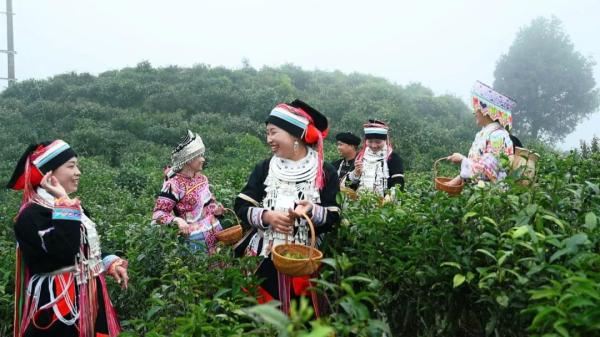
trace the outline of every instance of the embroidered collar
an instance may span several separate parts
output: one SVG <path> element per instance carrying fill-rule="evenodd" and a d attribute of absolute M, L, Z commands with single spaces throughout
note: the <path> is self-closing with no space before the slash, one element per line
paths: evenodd
<path fill-rule="evenodd" d="M 369 162 L 374 162 L 379 161 L 385 159 L 385 157 L 387 153 L 387 146 L 383 146 L 383 148 L 377 152 L 373 152 L 370 148 L 366 148 L 363 159 Z"/>
<path fill-rule="evenodd" d="M 54 206 L 54 200 L 55 198 L 51 194 L 41 187 L 37 187 L 36 191 L 37 195 L 41 198 L 39 198 L 37 203 L 44 207 L 51 208 Z"/>
<path fill-rule="evenodd" d="M 302 160 L 295 161 L 274 156 L 271 159 L 269 169 L 269 175 L 273 174 L 274 177 L 285 182 L 297 182 L 311 180 L 315 180 L 318 168 L 318 163 L 317 152 L 311 148 L 308 148 L 307 154 Z"/>

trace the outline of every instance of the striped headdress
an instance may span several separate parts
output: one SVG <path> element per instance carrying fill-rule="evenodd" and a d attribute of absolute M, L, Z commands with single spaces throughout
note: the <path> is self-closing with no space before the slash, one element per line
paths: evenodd
<path fill-rule="evenodd" d="M 12 175 L 6 187 L 15 190 L 24 190 L 22 205 L 23 206 L 33 199 L 36 196 L 35 189 L 40 184 L 44 175 L 49 172 L 56 169 L 77 155 L 73 149 L 67 143 L 62 140 L 55 140 L 51 142 L 45 142 L 30 145 L 23 154 L 18 162 Z"/>
<path fill-rule="evenodd" d="M 393 151 L 391 141 L 389 135 L 389 125 L 385 122 L 374 119 L 370 119 L 367 123 L 363 124 L 364 136 L 364 140 L 363 145 L 360 151 L 357 156 L 357 161 L 362 160 L 365 151 L 367 147 L 367 143 L 366 140 L 371 139 L 378 139 L 386 141 L 386 147 L 387 151 L 386 156 L 386 161 Z"/>
<path fill-rule="evenodd" d="M 301 100 L 296 99 L 289 104 L 281 103 L 271 110 L 266 122 L 274 125 L 284 130 L 294 136 L 300 139 L 307 144 L 313 146 L 317 152 L 318 156 L 318 168 L 316 180 L 316 186 L 321 189 L 325 183 L 323 168 L 323 141 L 327 136 L 329 130 L 327 118 L 317 110 Z"/>

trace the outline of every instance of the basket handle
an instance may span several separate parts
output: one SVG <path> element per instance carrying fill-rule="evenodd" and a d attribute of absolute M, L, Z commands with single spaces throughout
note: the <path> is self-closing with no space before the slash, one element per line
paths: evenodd
<path fill-rule="evenodd" d="M 309 250 L 309 254 L 308 259 L 312 261 L 313 250 L 315 248 L 316 242 L 316 237 L 314 224 L 310 218 L 306 213 L 301 213 L 301 216 L 304 217 L 308 224 L 311 232 L 311 237 L 310 248 L 314 248 Z"/>
<path fill-rule="evenodd" d="M 340 181 L 339 185 L 340 187 L 340 189 L 343 185 L 344 187 L 348 176 L 348 173 L 344 175 Z"/>
<path fill-rule="evenodd" d="M 224 211 L 226 211 L 231 212 L 234 216 L 236 220 L 237 224 L 237 225 L 241 225 L 241 222 L 237 215 L 233 210 L 229 208 L 223 207 Z M 213 225 L 211 223 L 210 230 L 212 234 L 212 235 L 216 235 Z"/>
<path fill-rule="evenodd" d="M 434 182 L 438 175 L 438 170 L 439 162 L 443 160 L 447 160 L 447 157 L 443 157 L 436 160 L 433 165 L 433 172 Z"/>
<path fill-rule="evenodd" d="M 224 207 L 223 210 L 229 212 L 233 214 L 236 220 L 237 224 L 237 225 L 241 225 L 241 221 L 235 212 L 235 211 L 229 208 Z"/>

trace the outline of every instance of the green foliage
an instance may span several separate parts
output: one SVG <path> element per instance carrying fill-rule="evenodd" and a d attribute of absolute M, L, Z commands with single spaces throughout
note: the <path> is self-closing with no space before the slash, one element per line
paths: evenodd
<path fill-rule="evenodd" d="M 459 197 L 451 198 L 441 192 L 434 192 L 430 183 L 409 184 L 406 193 L 400 195 L 396 203 L 376 207 L 377 200 L 363 199 L 349 204 L 345 211 L 346 217 L 331 247 L 334 256 L 349 256 L 350 274 L 363 274 L 381 282 L 378 301 L 394 334 L 406 336 L 513 336 L 540 335 L 586 336 L 598 334 L 597 315 L 597 301 L 600 295 L 597 285 L 600 280 L 598 216 L 600 212 L 600 171 L 595 163 L 600 157 L 585 159 L 575 154 L 560 158 L 549 152 L 544 152 L 536 186 L 528 188 L 515 184 L 510 176 L 503 184 L 467 187 Z M 407 181 L 424 180 L 427 176 L 409 177 Z"/>
<path fill-rule="evenodd" d="M 501 56 L 496 66 L 494 88 L 514 98 L 518 103 L 514 113 L 516 134 L 536 140 L 539 136 L 553 141 L 563 139 L 567 134 L 571 133 L 582 119 L 595 111 L 599 105 L 599 93 L 593 75 L 594 60 L 585 57 L 575 50 L 570 38 L 564 31 L 560 20 L 555 17 L 548 19 L 540 17 L 533 20 L 530 25 L 521 29 L 507 54 Z"/>
<path fill-rule="evenodd" d="M 600 156 L 595 150 L 562 156 L 536 145 L 542 155 L 537 181 L 530 189 L 516 184 L 512 175 L 502 185 L 479 187 L 468 185 L 460 196 L 452 198 L 433 189 L 430 169 L 435 158 L 466 148 L 473 135 L 465 106 L 455 97 L 434 97 L 430 90 L 418 84 L 401 87 L 371 76 L 317 71 L 308 72 L 289 65 L 278 68 L 228 70 L 200 65 L 193 68 L 153 68 L 146 62 L 135 67 L 101 74 L 64 74 L 45 81 L 26 81 L 10 87 L 0 97 L 1 180 L 6 182 L 18 157 L 29 142 L 61 137 L 71 143 L 80 154 L 83 174 L 78 195 L 98 225 L 105 252 L 118 252 L 129 260 L 130 288 L 122 292 L 111 279 L 108 286 L 127 336 L 332 336 L 441 336 L 590 336 L 598 334 L 600 218 Z M 345 130 L 358 131 L 364 119 L 374 115 L 390 120 L 396 147 L 412 169 L 407 174 L 407 191 L 394 202 L 382 205 L 372 195 L 355 202 L 341 198 L 345 208 L 341 225 L 326 238 L 325 259 L 314 289 L 328 297 L 332 314 L 318 319 L 304 300 L 293 304 L 290 317 L 283 316 L 273 305 L 257 305 L 252 292 L 258 280 L 251 276 L 257 261 L 253 258 L 234 259 L 229 248 L 210 258 L 190 253 L 173 228 L 150 225 L 151 210 L 163 180 L 163 167 L 169 164 L 170 150 L 187 128 L 200 132 L 207 146 L 207 175 L 218 200 L 231 208 L 233 199 L 245 183 L 254 165 L 269 154 L 264 142 L 264 117 L 276 102 L 301 96 L 331 116 L 333 132 Z M 9 335 L 12 327 L 15 240 L 11 224 L 19 204 L 19 194 L 0 190 L 0 336 Z M 336 156 L 332 142 L 325 143 L 328 161 Z M 443 166 L 441 174 L 456 174 L 456 167 Z"/>
<path fill-rule="evenodd" d="M 589 157 L 595 154 L 600 153 L 600 139 L 596 136 L 594 136 L 590 142 L 590 144 L 583 140 L 580 141 L 580 147 L 578 153 L 584 158 L 591 158 Z"/>
<path fill-rule="evenodd" d="M 152 68 L 148 62 L 142 62 L 137 67 L 105 72 L 97 76 L 73 73 L 58 75 L 46 80 L 26 80 L 6 89 L 0 96 L 0 140 L 19 148 L 32 142 L 55 138 L 64 138 L 82 154 L 89 156 L 102 156 L 113 166 L 124 164 L 122 156 L 150 146 L 171 148 L 188 128 L 200 133 L 205 140 L 209 152 L 221 153 L 235 141 L 233 135 L 245 134 L 264 139 L 264 119 L 276 103 L 301 98 L 323 111 L 331 121 L 331 135 L 341 131 L 352 131 L 361 135 L 363 122 L 373 116 L 390 122 L 395 148 L 404 159 L 406 168 L 426 169 L 432 159 L 446 155 L 455 150 L 455 143 L 465 151 L 472 138 L 474 125 L 465 105 L 458 98 L 449 96 L 434 96 L 430 90 L 418 84 L 403 87 L 373 76 L 337 72 L 305 71 L 293 65 L 256 70 L 248 67 L 236 70 L 198 65 L 192 68 Z M 17 157 L 19 151 L 11 150 L 6 158 L 12 163 Z M 332 136 L 327 143 L 332 144 Z"/>

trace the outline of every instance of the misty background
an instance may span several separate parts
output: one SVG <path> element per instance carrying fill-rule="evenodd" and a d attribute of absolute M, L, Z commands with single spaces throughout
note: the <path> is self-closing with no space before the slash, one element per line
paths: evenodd
<path fill-rule="evenodd" d="M 134 65 L 147 59 L 154 67 L 176 65 L 185 67 L 200 63 L 239 69 L 245 59 L 255 68 L 291 63 L 305 69 L 339 70 L 345 73 L 359 72 L 379 76 L 401 85 L 418 82 L 433 89 L 436 94 L 452 94 L 467 101 L 472 84 L 477 79 L 489 84 L 494 82 L 493 72 L 500 55 L 507 53 L 518 31 L 539 16 L 555 16 L 562 21 L 564 30 L 570 37 L 576 51 L 600 61 L 600 45 L 596 42 L 600 33 L 600 2 L 591 0 L 565 1 L 423 1 L 417 2 L 395 1 L 281 1 L 267 0 L 245 1 L 145 1 L 137 0 L 73 1 L 28 0 L 13 1 L 17 80 L 42 79 L 65 72 L 89 72 L 93 74 Z M 600 111 L 587 118 L 558 147 L 565 149 L 578 146 L 580 139 L 590 140 L 600 124 Z M 6 77 L 6 56 L 2 55 L 0 75 Z M 596 81 L 600 78 L 600 68 L 596 65 L 593 70 Z M 6 46 L 6 36 L 2 33 L 0 44 Z M 6 19 L 1 16 L 3 28 Z"/>

